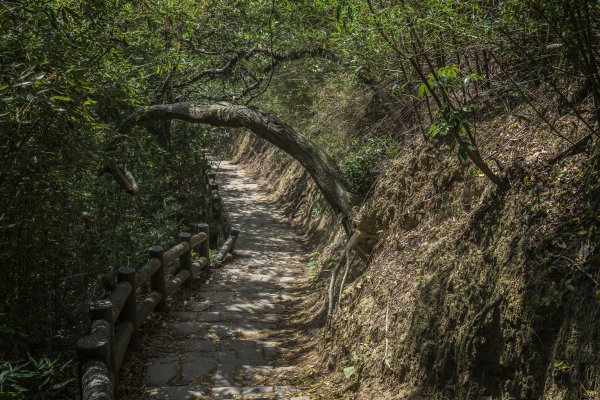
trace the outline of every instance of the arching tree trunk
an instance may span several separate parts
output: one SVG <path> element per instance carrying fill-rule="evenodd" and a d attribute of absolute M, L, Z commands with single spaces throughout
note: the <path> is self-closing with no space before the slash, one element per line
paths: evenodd
<path fill-rule="evenodd" d="M 152 120 L 169 120 L 176 119 L 194 123 L 200 123 L 223 127 L 246 128 L 284 151 L 298 161 L 309 173 L 325 198 L 337 214 L 341 213 L 345 217 L 350 217 L 351 207 L 356 204 L 356 198 L 347 190 L 338 168 L 333 159 L 314 143 L 272 114 L 265 112 L 253 107 L 220 103 L 212 105 L 195 105 L 187 103 L 175 103 L 151 106 L 142 111 L 128 117 L 120 129 Z"/>

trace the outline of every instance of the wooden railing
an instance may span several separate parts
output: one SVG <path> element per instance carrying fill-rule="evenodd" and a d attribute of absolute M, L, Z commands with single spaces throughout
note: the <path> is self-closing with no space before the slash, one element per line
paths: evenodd
<path fill-rule="evenodd" d="M 185 232 L 179 234 L 180 243 L 165 252 L 161 246 L 152 246 L 149 250 L 149 261 L 137 271 L 131 267 L 119 268 L 118 273 L 118 284 L 108 299 L 94 301 L 90 306 L 91 324 L 89 334 L 79 339 L 77 345 L 81 398 L 85 400 L 106 400 L 114 398 L 118 382 L 118 373 L 128 347 L 137 345 L 137 331 L 147 317 L 155 310 L 162 311 L 166 309 L 165 299 L 183 285 L 190 282 L 193 277 L 209 265 L 209 228 L 207 224 L 197 224 L 201 232 L 195 235 Z M 239 231 L 233 229 L 229 238 L 224 244 L 215 258 L 217 262 L 221 262 L 225 255 L 233 250 Z M 178 268 L 172 278 L 165 282 L 165 271 L 178 260 Z M 149 283 L 150 291 L 142 299 L 138 299 L 138 292 Z M 192 262 L 192 252 L 193 248 L 198 248 L 199 258 Z"/>
<path fill-rule="evenodd" d="M 224 212 L 223 202 L 217 190 L 219 186 L 211 183 L 212 220 L 214 227 L 212 236 L 207 223 L 195 224 L 196 234 L 182 232 L 178 234 L 179 243 L 165 252 L 161 246 L 153 246 L 149 248 L 149 261 L 137 270 L 130 267 L 120 268 L 117 273 L 117 285 L 108 298 L 92 302 L 90 308 L 91 326 L 87 335 L 80 338 L 77 343 L 77 350 L 79 370 L 80 398 L 84 400 L 111 400 L 115 398 L 118 385 L 118 374 L 128 347 L 136 347 L 138 330 L 148 316 L 154 311 L 165 311 L 167 298 L 181 286 L 188 283 L 199 273 L 211 265 L 209 242 L 218 243 L 221 237 L 227 238 L 211 263 L 216 266 L 221 263 L 227 254 L 233 251 L 239 231 L 231 228 Z M 192 249 L 197 249 L 198 259 L 192 260 Z M 211 177 L 214 183 L 214 173 L 208 173 L 206 177 L 207 183 Z"/>

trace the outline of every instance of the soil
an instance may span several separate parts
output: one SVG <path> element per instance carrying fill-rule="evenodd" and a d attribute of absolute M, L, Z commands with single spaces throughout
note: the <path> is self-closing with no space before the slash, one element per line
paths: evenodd
<path fill-rule="evenodd" d="M 600 326 L 599 267 L 600 230 L 597 158 L 577 155 L 551 165 L 547 162 L 565 146 L 542 130 L 532 126 L 533 143 L 518 140 L 503 144 L 503 171 L 510 181 L 509 189 L 498 190 L 472 167 L 460 164 L 452 155 L 436 150 L 417 136 L 403 144 L 408 149 L 390 161 L 356 216 L 357 227 L 381 235 L 367 263 L 354 266 L 331 321 L 313 334 L 318 357 L 312 361 L 312 390 L 322 398 L 377 399 L 598 399 L 600 391 Z M 318 197 L 311 197 L 310 183 L 292 160 L 281 160 L 275 148 L 242 134 L 238 136 L 236 155 L 250 165 L 258 176 L 266 179 L 273 197 L 284 203 L 288 215 L 319 239 L 311 262 L 317 266 L 312 291 L 303 305 L 307 317 L 322 305 L 331 267 L 337 260 L 344 242 L 333 215 L 316 215 Z M 489 122 L 491 133 L 514 125 L 509 116 Z M 501 140 L 509 136 L 509 128 L 504 135 L 486 137 Z M 498 145 L 491 140 L 482 147 Z"/>

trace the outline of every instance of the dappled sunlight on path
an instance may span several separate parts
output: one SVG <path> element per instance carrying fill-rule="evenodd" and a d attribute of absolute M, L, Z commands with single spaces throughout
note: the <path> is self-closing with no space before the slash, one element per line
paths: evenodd
<path fill-rule="evenodd" d="M 301 240 L 284 220 L 280 212 L 264 198 L 258 184 L 240 168 L 228 162 L 221 162 L 216 177 L 232 226 L 241 230 L 233 259 L 213 271 L 207 283 L 194 282 L 171 306 L 172 310 L 164 319 L 163 326 L 166 336 L 173 342 L 163 354 L 152 357 L 146 369 L 144 381 L 149 399 L 309 399 L 299 395 L 301 388 L 289 386 L 295 373 L 290 338 L 294 333 L 289 312 L 300 299 L 305 290 L 302 284 L 305 280 L 306 253 Z"/>

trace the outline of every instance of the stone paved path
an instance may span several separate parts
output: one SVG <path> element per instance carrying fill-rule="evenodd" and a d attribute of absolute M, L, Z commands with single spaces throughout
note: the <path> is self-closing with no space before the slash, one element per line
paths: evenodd
<path fill-rule="evenodd" d="M 167 353 L 152 359 L 146 369 L 144 383 L 149 389 L 148 398 L 159 399 L 308 399 L 294 396 L 299 390 L 288 385 L 294 367 L 282 361 L 290 350 L 286 345 L 286 338 L 291 334 L 289 308 L 299 299 L 306 261 L 301 241 L 274 207 L 264 199 L 257 184 L 240 168 L 227 162 L 221 162 L 217 178 L 233 226 L 241 229 L 233 260 L 213 271 L 207 284 L 196 285 L 182 305 L 173 306 L 163 325 L 177 340 Z"/>

